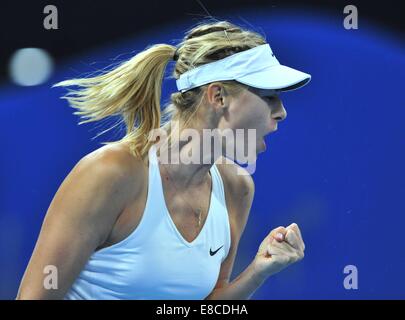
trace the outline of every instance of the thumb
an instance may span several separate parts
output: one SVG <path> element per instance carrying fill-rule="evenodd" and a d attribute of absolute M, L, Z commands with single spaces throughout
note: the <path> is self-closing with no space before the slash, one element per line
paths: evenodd
<path fill-rule="evenodd" d="M 276 228 L 270 233 L 273 238 L 280 242 L 284 241 L 287 233 L 287 229 L 286 228 L 281 226 L 281 227 Z"/>
<path fill-rule="evenodd" d="M 279 232 L 280 233 L 276 233 L 275 238 L 278 242 L 281 242 L 285 240 L 285 235 L 283 233 Z"/>

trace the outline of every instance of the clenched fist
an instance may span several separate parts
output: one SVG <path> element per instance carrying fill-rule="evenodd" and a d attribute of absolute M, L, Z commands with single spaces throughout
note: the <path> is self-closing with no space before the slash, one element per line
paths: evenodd
<path fill-rule="evenodd" d="M 305 247 L 300 230 L 297 224 L 293 223 L 287 227 L 279 227 L 271 231 L 267 237 L 263 240 L 253 261 L 254 269 L 257 276 L 264 279 L 282 270 L 291 264 L 303 259 Z"/>

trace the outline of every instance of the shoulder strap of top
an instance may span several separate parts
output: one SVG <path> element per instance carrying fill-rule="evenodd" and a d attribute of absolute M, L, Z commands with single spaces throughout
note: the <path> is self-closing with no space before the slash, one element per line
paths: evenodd
<path fill-rule="evenodd" d="M 225 194 L 224 190 L 224 186 L 222 178 L 220 173 L 218 169 L 216 164 L 214 163 L 212 166 L 211 170 L 210 170 L 213 177 L 213 184 L 214 182 L 216 186 L 217 196 L 225 207 L 226 207 Z M 214 181 L 215 179 L 215 183 Z"/>

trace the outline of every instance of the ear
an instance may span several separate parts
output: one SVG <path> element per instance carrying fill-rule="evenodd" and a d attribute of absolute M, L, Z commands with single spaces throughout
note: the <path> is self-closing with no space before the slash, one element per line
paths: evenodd
<path fill-rule="evenodd" d="M 207 88 L 206 90 L 206 94 L 207 100 L 210 104 L 216 106 L 214 107 L 220 108 L 224 106 L 225 102 L 225 91 L 223 87 L 220 83 L 210 83 Z"/>

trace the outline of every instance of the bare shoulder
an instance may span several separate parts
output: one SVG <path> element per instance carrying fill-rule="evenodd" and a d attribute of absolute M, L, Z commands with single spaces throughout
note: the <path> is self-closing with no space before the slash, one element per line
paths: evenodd
<path fill-rule="evenodd" d="M 119 145 L 106 145 L 86 155 L 79 160 L 60 186 L 55 198 L 55 202 L 64 206 L 68 203 L 70 198 L 81 199 L 85 201 L 91 201 L 92 205 L 99 215 L 104 214 L 102 208 L 106 208 L 110 205 L 116 207 L 110 208 L 109 212 L 119 213 L 132 201 L 142 189 L 144 182 L 144 163 L 130 154 L 129 150 L 123 146 Z"/>
<path fill-rule="evenodd" d="M 112 144 L 110 145 L 106 145 L 97 149 L 83 157 L 76 165 L 82 170 L 93 167 L 95 171 L 104 172 L 104 175 L 110 175 L 106 178 L 113 178 L 115 182 L 127 184 L 128 186 L 132 186 L 131 190 L 135 191 L 142 185 L 144 176 L 145 164 L 142 159 L 136 157 L 131 154 L 127 145 L 121 144 Z"/>
<path fill-rule="evenodd" d="M 252 177 L 247 170 L 240 166 L 232 160 L 221 157 L 216 163 L 218 169 L 221 175 L 224 185 L 227 206 L 229 213 L 236 219 L 234 219 L 239 225 L 241 231 L 244 229 L 249 213 L 251 205 L 253 201 L 255 188 L 254 181 Z"/>
<path fill-rule="evenodd" d="M 131 154 L 129 150 L 129 146 L 125 144 L 112 144 L 108 145 L 105 145 L 84 156 L 81 160 L 92 162 L 99 162 L 110 165 L 123 170 L 124 171 L 126 170 L 130 172 L 134 168 L 141 166 L 143 163 L 142 159 L 136 157 Z"/>
<path fill-rule="evenodd" d="M 82 221 L 83 226 L 85 221 L 90 221 L 90 225 L 96 229 L 95 231 L 103 241 L 110 232 L 116 220 L 129 205 L 136 199 L 143 189 L 144 181 L 144 163 L 139 159 L 133 157 L 126 146 L 115 144 L 113 145 L 106 145 L 82 157 L 64 180 L 56 193 L 47 212 L 47 220 L 53 221 L 60 220 L 61 216 L 78 221 Z"/>
<path fill-rule="evenodd" d="M 46 213 L 36 245 L 20 287 L 18 296 L 24 298 L 63 298 L 65 294 L 84 266 L 93 252 L 105 242 L 117 218 L 131 201 L 143 174 L 136 175 L 142 170 L 141 164 L 121 147 L 107 145 L 88 154 L 79 160 L 62 183 L 55 195 Z M 58 266 L 58 279 L 59 290 L 45 290 L 42 284 L 44 267 L 50 265 Z"/>
<path fill-rule="evenodd" d="M 247 170 L 240 166 L 232 160 L 221 157 L 216 164 L 221 174 L 222 179 L 226 181 L 223 182 L 226 183 L 230 193 L 238 197 L 243 196 L 241 197 L 252 196 L 254 193 L 254 187 L 255 189 L 254 181 L 252 177 Z"/>

